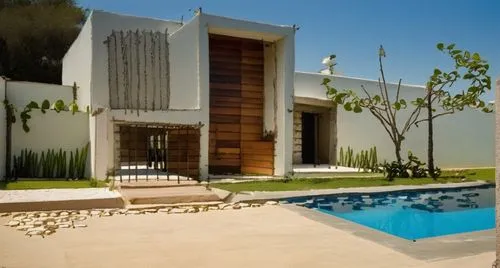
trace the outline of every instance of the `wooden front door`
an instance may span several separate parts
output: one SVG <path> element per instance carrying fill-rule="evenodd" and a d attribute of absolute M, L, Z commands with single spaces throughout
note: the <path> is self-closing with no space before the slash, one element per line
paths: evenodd
<path fill-rule="evenodd" d="M 210 75 L 210 115 L 209 154 L 209 173 L 214 174 L 258 174 L 273 175 L 274 141 L 263 141 L 264 73 L 264 50 L 262 41 L 215 35 L 211 35 L 209 41 Z"/>

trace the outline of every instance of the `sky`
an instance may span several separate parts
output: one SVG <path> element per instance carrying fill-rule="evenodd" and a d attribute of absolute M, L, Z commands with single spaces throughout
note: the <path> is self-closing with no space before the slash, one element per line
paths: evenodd
<path fill-rule="evenodd" d="M 193 17 L 193 10 L 201 6 L 204 13 L 280 25 L 297 25 L 301 28 L 296 32 L 295 61 L 296 71 L 317 72 L 324 67 L 320 64 L 324 57 L 333 54 L 337 55 L 337 72 L 347 76 L 375 79 L 379 78 L 378 61 L 378 47 L 383 44 L 387 56 L 384 61 L 384 70 L 389 81 L 396 81 L 401 79 L 404 84 L 425 84 L 434 69 L 451 70 L 452 66 L 451 59 L 436 49 L 436 44 L 442 42 L 446 44 L 455 43 L 457 48 L 477 52 L 490 63 L 490 74 L 493 80 L 500 78 L 500 1 L 495 0 L 330 0 L 142 0 L 78 0 L 79 5 L 85 8 L 102 10 L 131 15 L 176 20 L 180 20 L 183 15 L 185 22 Z M 493 99 L 493 91 L 486 98 Z"/>

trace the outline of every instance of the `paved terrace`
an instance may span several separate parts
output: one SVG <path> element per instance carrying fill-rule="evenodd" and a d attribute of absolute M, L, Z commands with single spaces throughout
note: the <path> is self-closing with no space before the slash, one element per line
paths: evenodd
<path fill-rule="evenodd" d="M 0 243 L 4 246 L 0 252 L 0 267 L 48 267 L 52 268 L 67 267 L 239 267 L 351 267 L 388 268 L 410 267 L 421 268 L 454 267 L 490 267 L 494 257 L 494 245 L 486 252 L 470 256 L 453 253 L 456 248 L 435 248 L 443 255 L 438 259 L 433 257 L 427 258 L 409 255 L 377 242 L 357 236 L 347 231 L 333 227 L 320 221 L 311 219 L 298 212 L 283 206 L 266 206 L 259 208 L 248 208 L 239 210 L 213 211 L 191 214 L 169 214 L 121 215 L 99 218 L 93 217 L 89 219 L 87 228 L 59 230 L 56 234 L 44 238 L 38 237 L 27 238 L 24 233 L 5 226 L 0 226 Z M 1 225 L 10 219 L 0 218 Z M 464 244 L 465 251 L 471 245 Z"/>

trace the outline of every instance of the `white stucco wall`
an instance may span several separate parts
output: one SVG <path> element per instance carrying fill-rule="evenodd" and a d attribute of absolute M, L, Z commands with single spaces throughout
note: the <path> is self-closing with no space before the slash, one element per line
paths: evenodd
<path fill-rule="evenodd" d="M 164 32 L 168 28 L 169 32 L 173 32 L 180 27 L 180 23 L 157 19 L 120 15 L 107 12 L 94 10 L 90 15 L 79 36 L 70 49 L 64 59 L 63 64 L 63 83 L 71 85 L 74 80 L 82 88 L 89 89 L 82 94 L 82 101 L 88 102 L 93 110 L 109 107 L 108 65 L 107 58 L 107 47 L 104 43 L 110 33 L 114 30 L 118 31 L 123 30 L 134 30 L 139 29 L 149 31 L 159 31 Z M 98 116 L 89 118 L 88 130 L 88 134 L 91 145 L 91 159 L 92 173 L 95 177 L 104 178 L 108 164 L 108 148 L 106 145 L 108 142 L 108 131 L 111 118 L 107 113 L 103 113 Z"/>
<path fill-rule="evenodd" d="M 58 113 L 54 111 L 48 111 L 44 114 L 39 110 L 32 110 L 31 117 L 27 123 L 30 128 L 30 132 L 24 132 L 20 119 L 12 126 L 12 155 L 19 155 L 24 148 L 38 152 L 44 151 L 51 149 L 75 150 L 77 148 L 81 148 L 87 144 L 89 140 L 88 131 L 88 114 L 79 112 L 73 115 L 71 112 L 62 112 Z M 15 115 L 19 119 L 19 112 Z"/>
<path fill-rule="evenodd" d="M 434 139 L 436 164 L 441 168 L 460 167 L 481 167 L 494 165 L 494 115 L 471 110 L 466 111 L 436 119 L 434 123 Z M 372 146 L 376 146 L 380 160 L 386 159 L 390 161 L 395 159 L 392 142 L 383 128 L 368 111 L 358 114 L 345 111 L 342 107 L 338 107 L 338 122 L 337 120 L 338 148 L 350 146 L 356 151 L 367 149 Z M 295 76 L 295 96 L 322 99 L 327 99 L 325 89 L 320 83 L 326 75 L 297 72 Z M 427 158 L 427 130 L 426 123 L 422 123 L 419 128 L 414 127 L 406 136 L 401 153 L 405 160 L 409 149 L 425 162 Z M 339 76 L 335 76 L 331 84 L 338 89 L 352 89 L 358 94 L 363 94 L 360 86 L 364 85 L 369 92 L 379 92 L 377 81 Z M 402 85 L 400 93 L 403 98 L 410 100 L 423 96 L 425 88 L 421 86 Z M 407 119 L 408 111 L 402 111 L 399 118 L 401 121 Z M 397 84 L 389 84 L 389 91 L 395 93 Z"/>
<path fill-rule="evenodd" d="M 71 86 L 76 82 L 78 89 L 77 103 L 84 111 L 90 104 L 91 92 L 90 92 L 92 57 L 92 20 L 87 20 L 81 30 L 79 35 L 65 55 L 63 59 L 62 78 L 62 84 L 65 85 Z"/>
<path fill-rule="evenodd" d="M 170 64 L 171 89 L 170 96 L 170 109 L 200 109 L 199 67 L 198 69 L 199 56 L 199 18 L 197 15 L 194 19 L 172 34 L 169 39 L 170 52 L 169 56 Z"/>
<path fill-rule="evenodd" d="M 31 117 L 27 123 L 30 129 L 30 132 L 25 132 L 22 127 L 22 123 L 20 119 L 20 113 L 29 102 L 34 101 L 40 104 L 43 100 L 47 99 L 52 103 L 56 100 L 60 99 L 69 104 L 73 97 L 72 87 L 66 86 L 28 82 L 6 81 L 6 95 L 8 100 L 15 105 L 18 110 L 16 114 L 16 122 L 12 126 L 12 156 L 19 155 L 22 149 L 27 149 L 39 152 L 51 149 L 75 150 L 77 148 L 81 148 L 86 145 L 89 140 L 88 129 L 88 113 L 79 112 L 73 115 L 71 112 L 57 112 L 49 110 L 44 114 L 39 110 L 34 110 L 30 113 Z M 5 137 L 4 133 L 1 137 Z M 4 131 L 5 128 L 0 128 Z"/>
<path fill-rule="evenodd" d="M 180 23 L 171 21 L 149 18 L 120 15 L 102 11 L 93 11 L 90 17 L 92 28 L 91 37 L 92 35 L 92 53 L 91 86 L 92 91 L 91 98 L 91 105 L 96 106 L 109 107 L 108 69 L 107 47 L 105 42 L 113 30 L 118 31 L 122 30 L 125 31 L 130 30 L 134 31 L 138 29 L 148 31 L 154 31 L 165 32 L 168 28 L 168 32 L 174 32 L 181 26 Z"/>
<path fill-rule="evenodd" d="M 7 81 L 7 87 L 6 96 L 10 103 L 14 104 L 18 110 L 22 110 L 28 104 L 32 101 L 34 101 L 40 104 L 47 99 L 52 104 L 55 100 L 62 99 L 66 104 L 72 101 L 73 97 L 72 88 L 71 86 L 64 86 L 52 84 L 37 83 L 31 82 Z"/>
<path fill-rule="evenodd" d="M 0 179 L 1 181 L 4 177 L 6 173 L 5 167 L 6 145 L 6 112 L 3 106 L 1 109 L 0 107 Z M 6 92 L 6 82 L 0 75 L 0 100 L 2 103 L 2 107 L 3 105 L 3 101 L 5 100 Z"/>

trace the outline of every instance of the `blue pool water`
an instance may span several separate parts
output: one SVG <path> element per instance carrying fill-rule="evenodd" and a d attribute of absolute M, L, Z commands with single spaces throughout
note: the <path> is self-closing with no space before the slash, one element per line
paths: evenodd
<path fill-rule="evenodd" d="M 337 195 L 313 197 L 304 197 L 288 199 L 287 201 L 303 206 L 375 229 L 406 239 L 413 240 L 452 234 L 491 229 L 495 227 L 495 198 L 494 187 L 490 186 L 480 187 L 443 190 L 381 193 L 373 194 L 361 194 Z"/>

